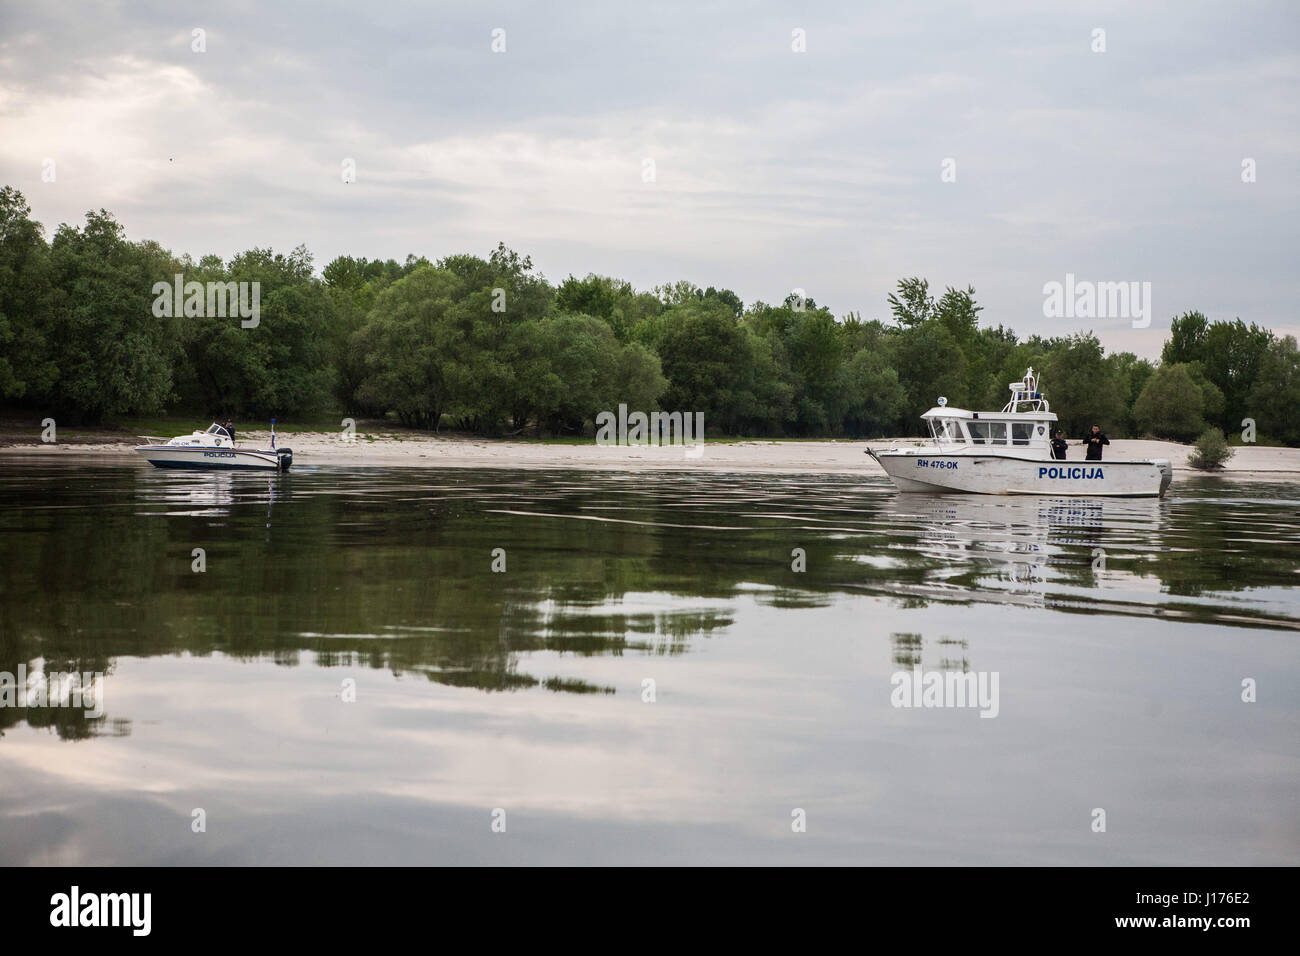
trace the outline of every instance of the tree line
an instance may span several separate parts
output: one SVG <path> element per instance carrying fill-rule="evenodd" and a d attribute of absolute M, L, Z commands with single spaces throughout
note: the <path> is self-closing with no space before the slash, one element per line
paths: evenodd
<path fill-rule="evenodd" d="M 253 420 L 341 414 L 397 420 L 416 429 L 456 428 L 483 434 L 589 433 L 596 414 L 624 403 L 636 410 L 703 411 L 709 431 L 731 435 L 869 437 L 919 433 L 919 415 L 943 395 L 952 406 L 1000 409 L 1012 383 L 1032 364 L 1067 433 L 1078 436 L 1095 420 L 1113 435 L 1192 439 L 1211 426 L 1232 434 L 1252 419 L 1259 439 L 1300 445 L 1300 360 L 1295 339 L 1238 320 L 1212 322 L 1196 311 L 1174 318 L 1159 363 L 1123 351 L 1107 354 L 1093 333 L 1021 339 L 1006 326 L 982 324 L 973 287 L 933 293 L 925 278 L 904 278 L 887 300 L 889 320 L 837 317 L 811 299 L 792 295 L 779 304 L 745 304 L 733 291 L 682 281 L 639 292 L 627 281 L 593 274 L 553 284 L 502 243 L 485 258 L 467 254 L 385 261 L 340 256 L 315 274 L 311 254 L 301 246 L 286 254 L 256 247 L 231 258 L 176 256 L 151 240 L 131 241 L 108 211 L 89 212 L 83 226 L 60 225 L 48 241 L 20 191 L 0 188 L 0 398 L 7 404 L 82 423 L 171 411 Z M 252 328 L 227 315 L 155 309 L 155 284 L 178 275 L 197 283 L 259 282 L 261 317 Z"/>

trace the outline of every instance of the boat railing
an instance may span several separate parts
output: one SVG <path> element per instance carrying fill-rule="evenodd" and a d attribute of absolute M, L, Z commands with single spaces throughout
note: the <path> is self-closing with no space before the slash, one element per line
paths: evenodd
<path fill-rule="evenodd" d="M 1045 413 L 1050 411 L 1050 406 L 1039 389 L 1039 380 L 1030 366 L 1022 380 L 1008 385 L 1012 395 L 1002 410 L 1003 413 L 1032 413 L 1036 412 Z M 1020 406 L 1029 406 L 1024 409 Z"/>

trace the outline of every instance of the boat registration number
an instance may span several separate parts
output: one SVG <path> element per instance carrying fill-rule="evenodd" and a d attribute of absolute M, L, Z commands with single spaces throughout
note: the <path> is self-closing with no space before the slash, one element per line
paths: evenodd
<path fill-rule="evenodd" d="M 917 467 L 956 470 L 958 466 L 958 462 L 950 460 L 937 460 L 917 459 Z"/>

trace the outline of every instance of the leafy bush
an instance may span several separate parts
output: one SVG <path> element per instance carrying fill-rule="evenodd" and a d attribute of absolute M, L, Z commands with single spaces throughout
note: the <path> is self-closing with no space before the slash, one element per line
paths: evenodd
<path fill-rule="evenodd" d="M 1205 429 L 1196 443 L 1194 452 L 1188 456 L 1188 462 L 1192 467 L 1202 470 L 1214 470 L 1221 469 L 1226 461 L 1232 457 L 1234 451 L 1228 444 L 1222 430 L 1216 427 Z"/>

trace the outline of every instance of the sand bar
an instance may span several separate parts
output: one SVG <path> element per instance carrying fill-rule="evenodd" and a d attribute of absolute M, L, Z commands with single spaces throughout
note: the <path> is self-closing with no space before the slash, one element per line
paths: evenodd
<path fill-rule="evenodd" d="M 407 432 L 358 432 L 352 442 L 343 441 L 336 433 L 306 432 L 278 436 L 278 444 L 293 448 L 295 469 L 314 465 L 617 470 L 629 472 L 663 470 L 768 473 L 884 474 L 877 464 L 864 453 L 864 448 L 923 443 L 920 439 L 782 441 L 778 440 L 708 441 L 692 451 L 679 446 L 597 446 L 594 441 L 580 444 L 424 435 Z M 0 447 L 0 460 L 31 456 L 86 460 L 140 460 L 131 449 L 138 439 L 125 435 L 122 440 L 99 443 L 51 444 L 12 442 Z M 1236 477 L 1300 475 L 1300 448 L 1241 446 L 1220 473 Z M 1192 446 L 1162 441 L 1116 439 L 1106 450 L 1107 460 L 1168 458 L 1178 473 L 1197 473 L 1186 464 Z M 266 447 L 270 439 L 269 431 L 240 431 L 239 444 Z M 1072 445 L 1070 460 L 1083 460 L 1083 448 Z"/>

